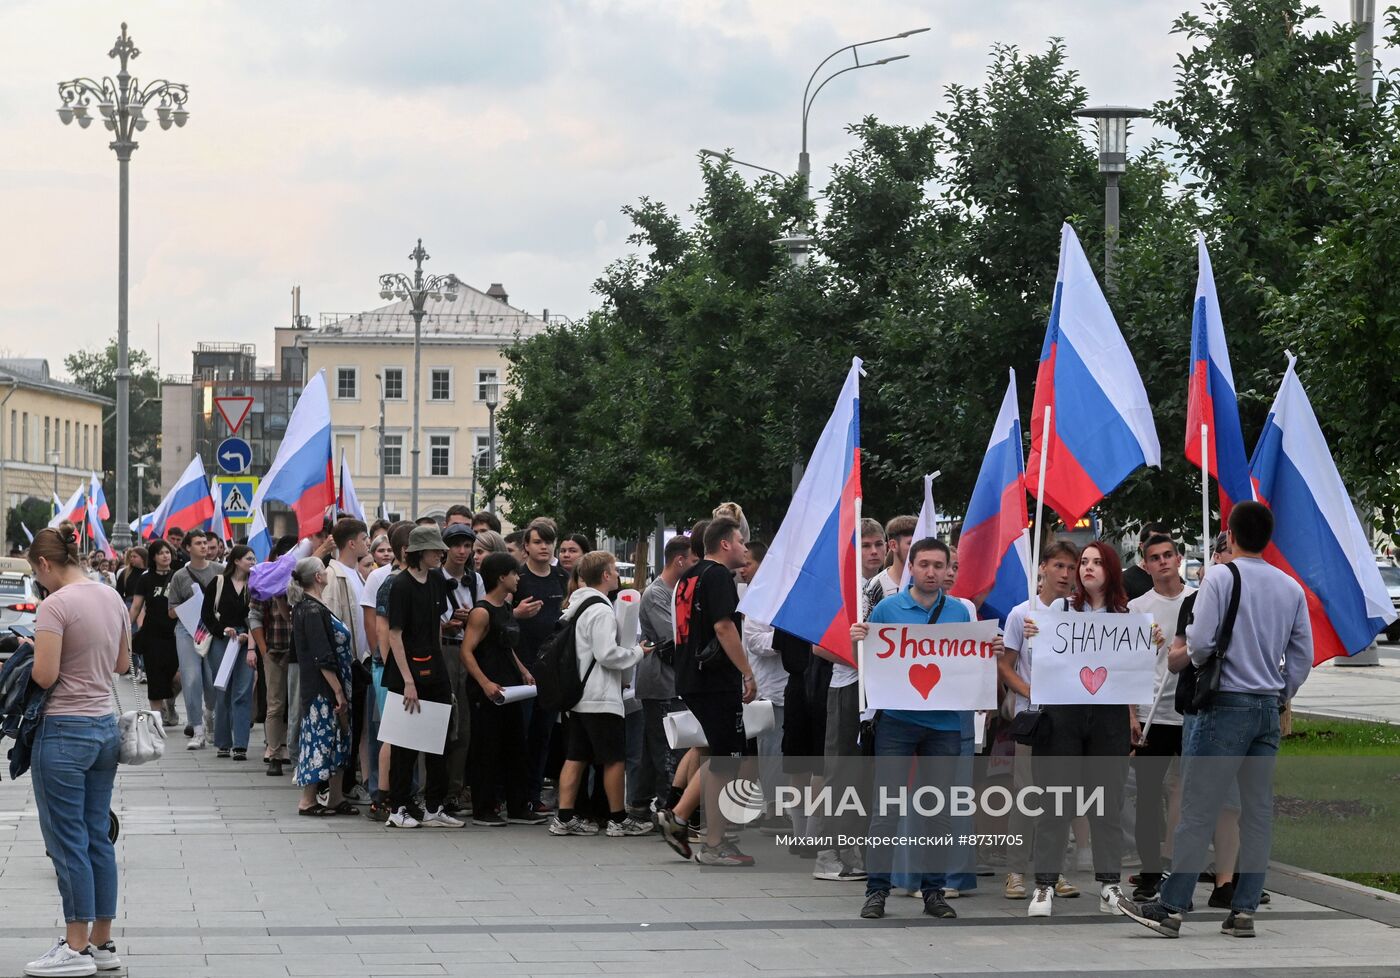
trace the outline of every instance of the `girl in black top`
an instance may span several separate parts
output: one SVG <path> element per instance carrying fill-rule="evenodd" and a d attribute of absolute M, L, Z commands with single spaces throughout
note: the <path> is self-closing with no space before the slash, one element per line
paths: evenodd
<path fill-rule="evenodd" d="M 547 819 L 526 806 L 526 741 L 524 703 L 496 703 L 504 686 L 534 685 L 534 680 L 518 658 L 519 627 L 506 603 L 519 583 L 519 564 L 507 553 L 489 553 L 479 567 L 486 593 L 470 612 L 461 649 L 462 663 L 473 683 L 469 690 L 472 725 L 469 768 L 472 774 L 473 825 L 502 826 L 508 823 L 537 824 Z M 505 786 L 506 814 L 501 815 L 498 785 Z"/>
<path fill-rule="evenodd" d="M 133 641 L 134 649 L 142 656 L 147 679 L 147 694 L 151 710 L 164 714 L 164 726 L 174 726 L 180 723 L 173 704 L 175 676 L 179 667 L 175 636 L 175 621 L 168 613 L 167 589 L 172 576 L 173 550 L 164 540 L 154 540 L 149 547 L 150 569 L 145 571 L 125 569 L 137 576 L 130 589 L 131 600 L 130 617 L 136 629 Z"/>
<path fill-rule="evenodd" d="M 248 578 L 256 559 L 250 547 L 240 544 L 230 550 L 224 572 L 205 588 L 202 609 L 202 621 L 212 638 L 207 656 L 217 681 L 227 655 L 235 656 L 224 689 L 214 688 L 215 727 L 214 734 L 218 757 L 246 761 L 256 675 L 256 651 L 249 646 L 248 623 L 249 596 Z"/>

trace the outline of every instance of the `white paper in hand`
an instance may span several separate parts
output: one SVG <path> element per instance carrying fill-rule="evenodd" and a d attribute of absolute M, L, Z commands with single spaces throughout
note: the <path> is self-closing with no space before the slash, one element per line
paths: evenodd
<path fill-rule="evenodd" d="M 521 684 L 501 687 L 500 693 L 492 699 L 496 705 L 504 705 L 534 698 L 537 694 L 537 688 L 532 685 Z"/>
<path fill-rule="evenodd" d="M 640 635 L 639 624 L 640 602 L 641 598 L 639 592 L 633 589 L 622 589 L 617 595 L 614 606 L 617 623 L 617 639 L 619 646 L 632 647 L 638 643 Z"/>
<path fill-rule="evenodd" d="M 392 691 L 387 693 L 379 733 L 382 742 L 431 754 L 443 754 L 452 709 L 451 705 L 419 700 L 421 712 L 411 713 L 404 709 L 403 696 Z"/>
<path fill-rule="evenodd" d="M 194 594 L 187 600 L 176 606 L 175 610 L 179 623 L 184 626 L 189 635 L 193 636 L 198 629 L 200 623 L 203 598 L 202 590 L 196 589 Z"/>
<path fill-rule="evenodd" d="M 222 691 L 227 689 L 231 678 L 231 674 L 238 658 L 246 653 L 244 647 L 235 640 L 231 639 L 226 641 L 224 650 L 214 682 L 215 688 Z"/>

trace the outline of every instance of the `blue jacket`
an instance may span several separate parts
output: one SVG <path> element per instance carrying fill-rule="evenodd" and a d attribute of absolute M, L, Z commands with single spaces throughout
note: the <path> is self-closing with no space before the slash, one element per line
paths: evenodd
<path fill-rule="evenodd" d="M 32 747 L 50 690 L 42 688 L 31 679 L 34 665 L 34 647 L 31 641 L 22 641 L 0 670 L 0 740 L 7 736 L 15 738 L 16 744 L 9 752 L 9 772 L 12 780 L 17 779 L 29 769 Z"/>

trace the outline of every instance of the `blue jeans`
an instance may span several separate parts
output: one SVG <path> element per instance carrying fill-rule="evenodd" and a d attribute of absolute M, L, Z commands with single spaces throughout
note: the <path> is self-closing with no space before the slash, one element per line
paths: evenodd
<path fill-rule="evenodd" d="M 115 919 L 116 914 L 118 875 L 114 846 L 108 837 L 110 809 L 120 742 L 114 715 L 96 717 L 78 716 L 45 716 L 41 722 L 32 753 L 33 787 L 43 839 L 55 869 L 65 919 L 68 923 Z"/>
<path fill-rule="evenodd" d="M 194 727 L 197 732 L 204 730 L 203 710 L 206 703 L 212 707 L 215 690 L 213 686 L 214 674 L 211 668 L 209 656 L 201 657 L 196 650 L 193 638 L 183 625 L 176 623 L 175 636 L 183 698 L 185 703 L 187 723 Z"/>
<path fill-rule="evenodd" d="M 1180 820 L 1174 838 L 1172 872 L 1161 889 L 1160 902 L 1169 909 L 1183 913 L 1189 909 L 1199 873 L 1205 869 L 1207 851 L 1215 832 L 1217 818 L 1235 783 L 1240 793 L 1240 872 L 1236 874 L 1232 910 L 1252 913 L 1258 909 L 1271 844 L 1274 766 L 1280 740 L 1278 695 L 1220 692 L 1210 708 L 1197 714 L 1183 744 L 1183 785 Z"/>
<path fill-rule="evenodd" d="M 236 656 L 226 689 L 219 690 L 210 683 L 209 691 L 214 703 L 214 745 L 220 749 L 238 748 L 246 750 L 251 728 L 255 671 L 247 665 L 245 645 L 216 635 L 212 640 L 207 658 L 216 677 L 226 654 Z"/>
<path fill-rule="evenodd" d="M 902 819 L 895 805 L 881 806 L 881 793 L 893 797 L 908 785 L 911 798 L 913 790 L 928 782 L 917 774 L 911 786 L 910 757 L 956 757 L 960 754 L 961 732 L 936 730 L 881 714 L 876 721 L 874 744 L 874 791 L 869 833 L 874 839 L 904 834 L 915 835 L 946 835 L 952 831 L 947 809 L 948 783 L 936 785 L 944 792 L 945 802 L 938 815 L 924 816 L 910 806 L 908 816 Z M 946 872 L 928 870 L 933 863 L 946 864 L 952 851 L 939 846 L 936 850 L 919 852 L 909 868 L 909 878 L 927 898 L 946 887 Z M 873 843 L 866 848 L 867 893 L 888 893 L 896 853 L 892 847 Z"/>

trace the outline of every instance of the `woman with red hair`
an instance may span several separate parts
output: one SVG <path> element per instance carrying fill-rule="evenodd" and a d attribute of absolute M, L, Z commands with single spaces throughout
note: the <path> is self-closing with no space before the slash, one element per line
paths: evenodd
<path fill-rule="evenodd" d="M 1092 807 L 1088 815 L 1096 880 L 1100 887 L 1100 912 L 1118 915 L 1123 842 L 1120 816 L 1135 719 L 1132 706 L 1101 704 L 1043 706 L 1042 731 L 1032 751 L 1036 780 L 1040 785 L 1081 787 L 1087 799 L 1101 788 L 1103 807 Z M 1074 597 L 1064 600 L 1068 611 L 1108 614 L 1126 614 L 1128 604 L 1121 561 L 1115 549 L 1099 540 L 1085 545 L 1079 560 Z M 1028 909 L 1028 917 L 1049 917 L 1067 841 L 1073 805 L 1065 804 L 1057 815 L 1054 805 L 1046 804 L 1034 830 L 1036 889 Z M 1027 638 L 1036 634 L 1036 625 L 1027 617 L 1024 630 Z"/>

